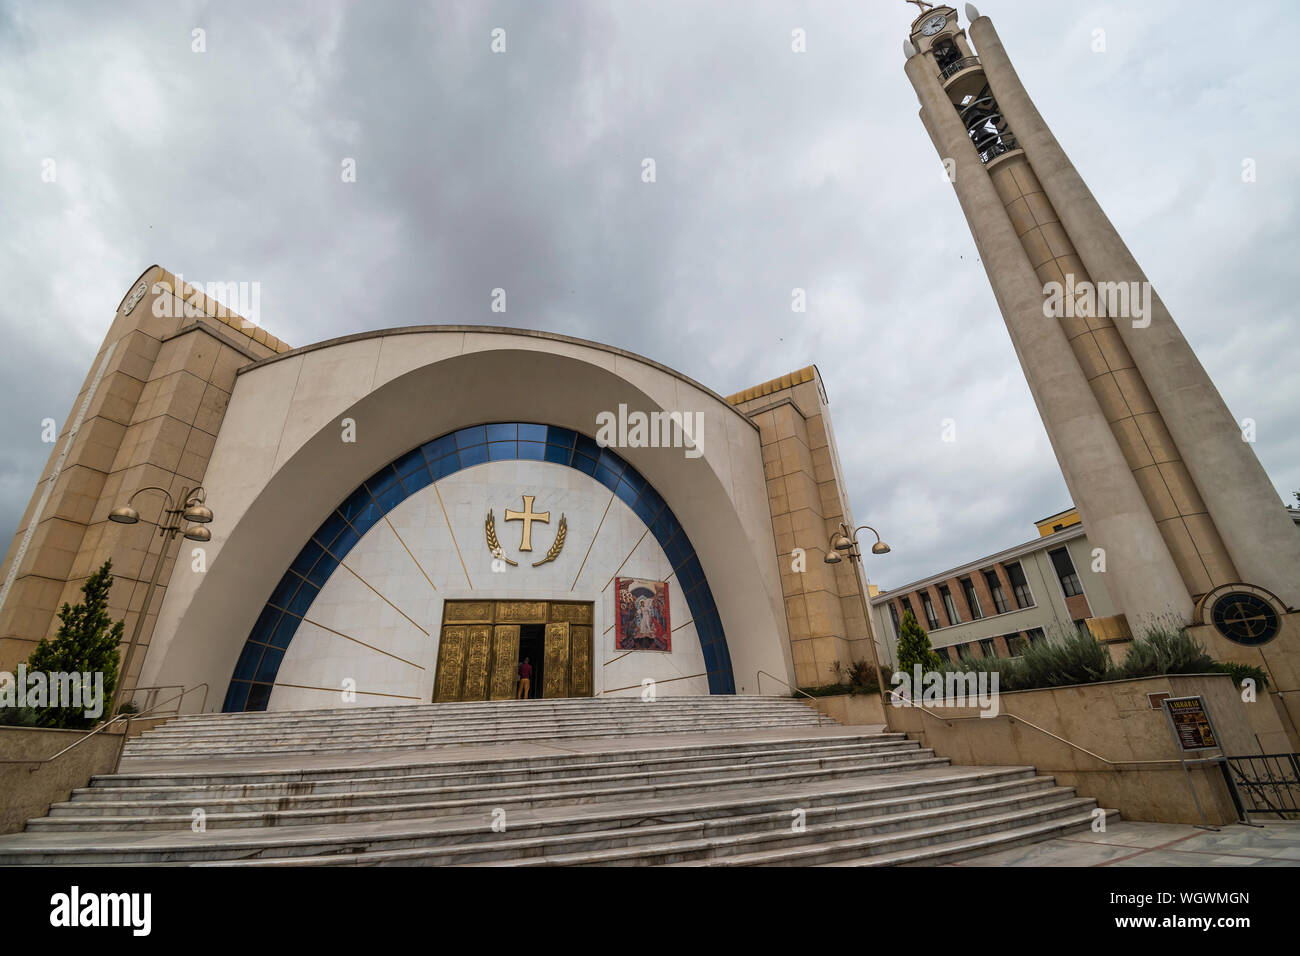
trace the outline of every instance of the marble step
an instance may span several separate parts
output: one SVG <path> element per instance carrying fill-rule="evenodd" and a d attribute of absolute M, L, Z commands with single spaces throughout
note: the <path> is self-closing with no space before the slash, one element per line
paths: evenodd
<path fill-rule="evenodd" d="M 514 760 L 459 761 L 453 764 L 424 763 L 391 767 L 322 771 L 269 772 L 263 778 L 245 773 L 211 774 L 124 774 L 94 777 L 91 786 L 73 790 L 69 800 L 78 804 L 125 801 L 195 801 L 228 795 L 272 797 L 355 792 L 359 790 L 401 789 L 444 782 L 487 783 L 565 779 L 634 770 L 656 771 L 716 766 L 721 759 L 729 766 L 790 757 L 816 758 L 919 748 L 919 744 L 897 736 L 829 738 L 824 742 L 783 740 L 730 746 L 670 748 L 599 754 L 569 754 Z"/>
<path fill-rule="evenodd" d="M 382 798 L 409 802 L 437 794 L 509 793 L 544 784 L 551 793 L 599 784 L 722 779 L 786 769 L 854 768 L 868 771 L 880 765 L 925 757 L 915 741 L 898 745 L 835 748 L 819 753 L 807 750 L 729 755 L 724 762 L 713 756 L 674 761 L 621 761 L 604 764 L 552 768 L 541 775 L 526 771 L 501 774 L 490 770 L 477 774 L 455 771 L 412 777 L 367 778 L 361 775 L 335 784 L 323 792 L 307 792 L 304 786 L 279 784 L 261 788 L 238 784 L 221 788 L 183 788 L 155 796 L 132 788 L 115 788 L 108 794 L 98 792 L 106 788 L 84 788 L 68 801 L 52 805 L 51 816 L 106 814 L 115 810 L 122 815 L 139 815 L 182 804 L 187 812 L 197 807 L 210 811 L 282 811 L 301 806 L 345 806 L 363 799 Z"/>
<path fill-rule="evenodd" d="M 395 734 L 341 738 L 337 734 L 306 738 L 262 737 L 236 741 L 208 743 L 202 740 L 180 740 L 155 743 L 142 737 L 128 742 L 123 758 L 217 756 L 245 756 L 279 754 L 314 754 L 379 749 L 389 750 L 422 749 L 438 746 L 502 743 L 524 740 L 574 740 L 606 737 L 613 738 L 657 734 L 672 734 L 700 732 L 699 722 L 684 721 L 625 728 L 584 726 L 580 729 L 567 727 L 538 727 L 500 732 L 469 732 L 449 735 L 411 732 Z M 805 726 L 786 721 L 721 721 L 710 727 L 710 731 L 757 730 Z"/>
<path fill-rule="evenodd" d="M 900 772 L 948 764 L 945 759 L 935 757 L 932 751 L 922 749 L 855 759 L 827 767 L 824 761 L 774 763 L 745 773 L 708 771 L 673 774 L 627 774 L 606 779 L 552 782 L 539 792 L 530 784 L 499 784 L 465 787 L 447 787 L 410 795 L 411 801 L 396 801 L 389 793 L 381 804 L 341 799 L 338 807 L 314 807 L 307 801 L 284 800 L 286 809 L 213 811 L 205 814 L 208 829 L 302 826 L 433 816 L 481 809 L 489 815 L 494 807 L 535 808 L 578 802 L 613 801 L 732 790 L 743 786 L 806 785 L 863 774 Z M 152 807 L 140 807 L 141 815 L 113 812 L 114 806 L 93 805 L 84 812 L 74 806 L 68 813 L 30 820 L 26 831 L 129 830 L 190 829 L 194 807 L 180 807 L 179 812 L 163 813 Z"/>
<path fill-rule="evenodd" d="M 929 866 L 952 863 L 995 852 L 1029 845 L 1091 828 L 1096 820 L 1096 807 L 1085 812 L 1038 823 L 1001 829 L 964 839 L 949 839 L 924 848 L 894 851 L 863 858 L 853 858 L 822 864 L 827 867 L 900 866 Z M 1105 809 L 1104 814 L 1107 826 L 1120 820 L 1120 812 L 1114 809 Z"/>
<path fill-rule="evenodd" d="M 1054 787 L 1050 778 L 1032 778 L 1014 785 L 964 789 L 941 785 L 930 792 L 897 798 L 808 806 L 796 802 L 793 794 L 757 813 L 671 822 L 656 821 L 639 826 L 539 834 L 512 830 L 494 840 L 483 838 L 477 840 L 352 854 L 342 862 L 338 856 L 263 858 L 255 865 L 381 865 L 453 866 L 458 865 L 649 865 L 676 861 L 686 848 L 724 858 L 740 853 L 770 855 L 773 851 L 815 850 L 828 840 L 861 840 L 888 834 L 904 838 L 935 826 L 935 821 L 960 822 L 980 826 L 990 819 L 1025 813 L 1035 819 L 1056 816 L 1075 801 L 1072 788 Z M 797 806 L 805 812 L 805 828 L 799 832 L 791 829 L 792 808 Z M 914 836 L 910 843 L 924 846 L 927 838 Z M 242 865 L 249 861 L 234 861 L 222 865 Z"/>
<path fill-rule="evenodd" d="M 710 823 L 748 817 L 760 828 L 789 827 L 791 806 L 807 808 L 812 819 L 840 819 L 874 815 L 886 817 L 901 810 L 955 805 L 988 796 L 1036 793 L 1054 787 L 1052 779 L 1037 776 L 1031 768 L 942 768 L 912 773 L 824 783 L 818 787 L 752 787 L 706 795 L 665 796 L 606 805 L 580 804 L 538 813 L 507 811 L 508 833 L 493 832 L 488 811 L 439 820 L 393 821 L 314 827 L 268 827 L 255 830 L 225 830 L 204 833 L 146 832 L 136 834 L 108 832 L 57 845 L 40 844 L 48 835 L 0 837 L 0 865 L 192 863 L 217 860 L 261 864 L 275 860 L 306 863 L 369 862 L 369 854 L 396 854 L 392 862 L 466 844 L 502 846 L 524 839 L 612 831 L 624 834 L 650 826 Z"/>
<path fill-rule="evenodd" d="M 659 700 L 652 702 L 599 698 L 578 706 L 556 706 L 546 702 L 526 701 L 488 702 L 475 706 L 452 704 L 393 706 L 381 710 L 341 708 L 318 712 L 261 712 L 254 714 L 219 714 L 179 716 L 155 729 L 150 733 L 192 732 L 216 729 L 227 730 L 247 730 L 269 726 L 327 727 L 348 723 L 381 724 L 397 720 L 426 722 L 431 725 L 445 722 L 478 721 L 486 718 L 516 720 L 563 717 L 590 719 L 603 716 L 620 717 L 643 717 L 648 712 L 669 716 L 719 716 L 757 714 L 780 716 L 815 716 L 815 712 L 804 704 L 790 699 L 774 703 L 765 699 L 732 698 L 728 704 L 682 704 Z M 719 700 L 723 698 L 699 698 L 703 700 Z"/>
<path fill-rule="evenodd" d="M 803 699 L 787 696 L 738 694 L 734 695 L 698 695 L 678 696 L 660 695 L 648 702 L 639 696 L 607 696 L 591 698 L 563 698 L 493 701 L 434 702 L 372 705 L 350 704 L 345 707 L 331 707 L 285 711 L 257 711 L 226 713 L 182 714 L 174 719 L 179 722 L 201 722 L 207 720 L 254 721 L 284 717 L 304 718 L 337 716 L 341 714 L 358 715 L 380 715 L 397 711 L 438 713 L 477 712 L 505 707 L 587 710 L 609 707 L 640 707 L 649 706 L 723 710 L 738 706 L 762 706 L 779 707 L 804 706 Z"/>
<path fill-rule="evenodd" d="M 300 767 L 294 764 L 270 767 L 242 766 L 237 762 L 212 770 L 205 769 L 205 761 L 175 769 L 151 766 L 142 770 L 129 769 L 112 775 L 97 775 L 93 781 L 113 781 L 120 786 L 146 785 L 154 780 L 180 784 L 224 783 L 235 777 L 255 782 L 337 779 L 356 774 L 360 761 L 366 761 L 365 771 L 377 775 L 418 773 L 429 767 L 465 767 L 473 770 L 493 767 L 503 769 L 546 766 L 561 763 L 597 763 L 612 759 L 632 759 L 694 754 L 724 754 L 739 748 L 786 748 L 798 745 L 817 746 L 852 745 L 859 742 L 895 742 L 907 739 L 905 734 L 870 731 L 801 736 L 797 727 L 745 732 L 740 738 L 720 734 L 712 744 L 715 735 L 694 733 L 684 738 L 651 736 L 620 738 L 602 746 L 602 739 L 561 750 L 539 750 L 519 754 L 514 747 L 473 747 L 467 757 L 465 748 L 430 751 L 406 762 L 371 763 L 368 755 L 342 754 L 332 756 L 329 765 Z"/>
<path fill-rule="evenodd" d="M 698 722 L 663 720 L 632 724 L 597 723 L 585 722 L 559 723 L 541 722 L 499 727 L 483 724 L 450 730 L 426 727 L 392 727 L 366 732 L 354 732 L 344 729 L 328 734 L 290 734 L 266 731 L 259 735 L 212 737 L 197 736 L 189 737 L 134 739 L 127 744 L 128 750 L 173 750 L 187 747 L 208 749 L 241 748 L 245 745 L 273 745 L 277 747 L 300 744 L 357 744 L 418 739 L 443 740 L 515 740 L 525 736 L 633 736 L 647 734 L 675 734 L 679 732 L 702 732 Z M 711 723 L 708 732 L 734 730 L 761 730 L 765 727 L 815 727 L 819 724 L 767 718 L 733 719 Z M 837 725 L 823 722 L 822 727 Z"/>
<path fill-rule="evenodd" d="M 1075 830 L 1090 823 L 1095 800 L 1073 796 L 1073 788 L 1054 788 L 1049 800 L 1009 801 L 990 800 L 951 807 L 932 808 L 908 814 L 892 814 L 878 819 L 810 825 L 802 834 L 769 832 L 742 837 L 682 840 L 650 847 L 622 847 L 543 857 L 520 857 L 487 865 L 510 866 L 560 865 L 601 866 L 654 865 L 731 866 L 807 866 L 859 859 L 884 851 L 895 853 L 933 847 L 959 836 L 966 839 L 1023 826 L 1064 823 Z"/>
<path fill-rule="evenodd" d="M 690 715 L 763 713 L 768 714 L 813 714 L 813 709 L 798 701 L 769 702 L 734 698 L 725 705 L 678 704 L 661 700 L 623 702 L 616 699 L 597 699 L 583 706 L 560 706 L 534 701 L 513 701 L 490 702 L 472 708 L 451 704 L 391 706 L 382 710 L 354 710 L 347 706 L 320 713 L 292 711 L 249 714 L 211 714 L 174 717 L 159 728 L 188 730 L 219 727 L 254 727 L 267 724 L 324 725 L 344 722 L 376 722 L 394 719 L 423 720 L 433 723 L 439 721 L 480 720 L 486 718 L 524 718 L 569 716 L 590 717 L 604 714 L 622 716 L 652 713 Z"/>
<path fill-rule="evenodd" d="M 604 727 L 612 729 L 634 729 L 654 725 L 690 723 L 710 727 L 740 722 L 773 722 L 796 725 L 817 725 L 816 714 L 806 708 L 803 712 L 790 715 L 774 715 L 766 712 L 736 713 L 714 716 L 703 722 L 700 718 L 673 712 L 644 712 L 620 718 L 602 715 L 594 715 L 554 718 L 539 716 L 524 718 L 497 719 L 485 718 L 451 722 L 394 719 L 366 725 L 356 722 L 342 721 L 334 725 L 305 727 L 288 724 L 270 724 L 249 729 L 225 728 L 198 730 L 170 730 L 167 725 L 147 732 L 132 740 L 145 742 L 187 740 L 226 740 L 257 739 L 264 736 L 307 737 L 346 734 L 364 735 L 398 731 L 453 733 L 467 731 L 507 731 L 532 727 Z M 833 721 L 823 717 L 822 725 L 834 725 Z"/>

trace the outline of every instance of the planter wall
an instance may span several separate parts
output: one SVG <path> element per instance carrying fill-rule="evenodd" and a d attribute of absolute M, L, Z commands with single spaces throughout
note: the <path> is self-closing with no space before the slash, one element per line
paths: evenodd
<path fill-rule="evenodd" d="M 886 723 L 882 701 L 879 695 L 874 693 L 852 695 L 848 694 L 820 697 L 813 700 L 800 698 L 806 705 L 846 726 L 858 726 L 881 725 Z"/>
<path fill-rule="evenodd" d="M 45 816 L 51 804 L 67 800 L 73 788 L 86 786 L 92 775 L 111 773 L 124 742 L 124 733 L 119 725 L 84 741 L 64 755 L 49 763 L 37 763 L 61 751 L 85 735 L 88 731 L 10 727 L 0 727 L 0 760 L 34 761 L 27 763 L 0 763 L 0 833 L 22 832 L 28 819 Z"/>
<path fill-rule="evenodd" d="M 1246 705 L 1229 675 L 1178 675 L 1004 693 L 999 695 L 999 717 L 979 718 L 977 708 L 885 707 L 889 730 L 907 732 L 955 763 L 988 766 L 1032 766 L 1067 786 L 1132 820 L 1174 823 L 1198 823 L 1199 819 L 1164 712 L 1151 706 L 1147 695 L 1164 693 L 1174 697 L 1203 695 L 1227 753 L 1234 756 L 1264 753 L 1258 734 L 1270 740 L 1286 739 L 1276 710 L 1267 698 Z M 1230 823 L 1238 816 L 1219 767 L 1191 768 L 1191 780 L 1210 823 Z M 1048 735 L 1055 734 L 1098 757 L 1093 757 Z"/>

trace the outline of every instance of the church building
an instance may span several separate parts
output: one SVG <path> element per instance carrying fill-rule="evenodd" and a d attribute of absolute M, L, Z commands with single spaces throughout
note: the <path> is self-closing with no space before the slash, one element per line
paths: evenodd
<path fill-rule="evenodd" d="M 605 345 L 541 332 L 474 326 L 421 326 L 365 332 L 294 349 L 157 265 L 130 286 L 86 378 L 0 571 L 0 669 L 12 669 L 58 627 L 57 610 L 105 560 L 113 560 L 112 614 L 125 620 L 125 694 L 140 707 L 192 687 L 182 710 L 280 710 L 513 698 L 526 660 L 532 697 L 642 695 L 651 681 L 658 695 L 788 694 L 794 686 L 834 682 L 836 662 L 873 661 L 861 561 L 823 562 L 841 523 L 853 528 L 823 382 L 811 366 L 726 397 L 648 358 Z"/>

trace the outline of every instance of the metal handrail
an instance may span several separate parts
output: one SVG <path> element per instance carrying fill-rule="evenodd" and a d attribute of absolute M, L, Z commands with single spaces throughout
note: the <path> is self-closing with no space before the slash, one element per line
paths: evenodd
<path fill-rule="evenodd" d="M 779 682 L 797 694 L 801 694 L 816 703 L 817 699 L 798 688 L 792 686 L 785 681 L 778 677 L 760 669 L 757 672 L 757 681 L 760 697 L 762 693 L 761 684 L 761 677 L 766 676 Z M 817 724 L 820 729 L 821 723 L 821 713 L 819 709 L 814 706 L 814 711 L 817 717 Z"/>
<path fill-rule="evenodd" d="M 133 700 L 138 692 L 143 691 L 151 691 L 176 688 L 183 691 L 181 698 L 190 691 L 202 686 L 204 690 L 203 698 L 200 704 L 199 712 L 202 713 L 205 709 L 209 688 L 208 684 L 205 682 L 185 691 L 184 685 L 158 685 L 138 687 L 133 687 L 131 691 L 131 700 Z M 176 709 L 176 713 L 179 717 L 180 707 L 179 703 Z M 168 701 L 178 699 L 171 697 Z"/>
<path fill-rule="evenodd" d="M 167 700 L 147 711 L 135 714 L 120 714 L 103 723 L 59 752 L 46 758 L 38 759 L 0 759 L 0 764 L 35 764 L 28 772 L 34 772 L 42 766 L 55 760 L 73 749 L 89 738 L 98 734 L 120 721 L 126 721 L 127 731 L 123 738 L 123 746 L 129 731 L 129 722 L 133 719 L 140 719 L 176 699 L 183 699 L 186 694 L 201 687 L 205 688 L 205 701 L 208 684 L 203 682 L 191 688 L 182 690 L 181 694 Z M 44 728 L 24 728 L 28 729 L 46 729 Z"/>
<path fill-rule="evenodd" d="M 1012 134 L 1002 134 L 997 142 L 987 148 L 977 148 L 982 162 L 986 164 L 1000 156 L 1020 149 L 1018 142 Z"/>
<path fill-rule="evenodd" d="M 979 57 L 972 56 L 970 57 L 964 57 L 954 61 L 941 69 L 939 76 L 940 81 L 946 80 L 962 70 L 980 64 Z"/>
<path fill-rule="evenodd" d="M 1109 766 L 1132 765 L 1176 765 L 1182 763 L 1177 759 L 1145 760 L 1129 760 L 1113 761 L 1101 756 L 1018 715 L 1003 712 L 993 716 L 1007 718 L 1021 723 Z M 916 708 L 929 717 L 945 722 L 960 720 L 982 720 L 991 719 L 980 716 L 943 716 L 928 712 L 923 704 L 918 704 L 890 689 L 886 689 L 884 694 L 904 702 L 904 706 Z"/>

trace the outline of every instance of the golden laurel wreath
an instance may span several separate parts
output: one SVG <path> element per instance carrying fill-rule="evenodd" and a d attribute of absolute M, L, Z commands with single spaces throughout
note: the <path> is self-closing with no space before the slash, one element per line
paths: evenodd
<path fill-rule="evenodd" d="M 505 556 L 496 534 L 493 511 L 490 508 L 485 523 L 485 529 L 487 545 L 490 551 L 494 557 L 505 561 L 512 566 L 518 566 L 518 562 L 512 560 Z"/>
<path fill-rule="evenodd" d="M 545 558 L 532 564 L 533 568 L 555 560 L 560 554 L 563 548 L 565 541 L 567 529 L 566 516 L 562 514 L 557 531 L 556 537 Z"/>

